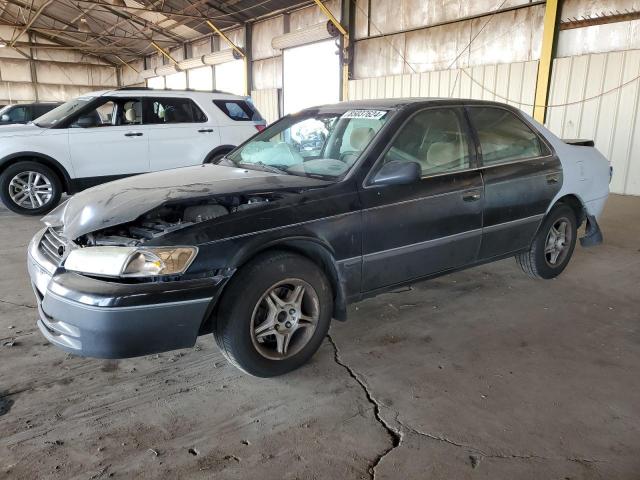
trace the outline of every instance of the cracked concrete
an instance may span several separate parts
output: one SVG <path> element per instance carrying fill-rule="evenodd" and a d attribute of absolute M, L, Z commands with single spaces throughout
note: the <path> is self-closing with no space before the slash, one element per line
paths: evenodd
<path fill-rule="evenodd" d="M 355 381 L 361 386 L 368 401 L 373 406 L 375 418 L 387 432 L 391 441 L 391 445 L 387 448 L 371 462 L 369 469 L 371 478 L 375 478 L 376 467 L 382 462 L 383 458 L 402 443 L 403 436 L 402 432 L 392 427 L 381 415 L 381 405 L 372 394 L 368 388 L 364 380 L 349 366 L 341 360 L 339 349 L 330 333 L 327 337 L 329 342 L 333 346 L 334 352 L 334 358 L 336 363 L 344 368 Z"/>
<path fill-rule="evenodd" d="M 40 223 L 0 210 L 0 338 L 17 340 L 12 347 L 0 346 L 0 479 L 151 478 L 293 479 L 297 478 L 384 479 L 637 479 L 640 468 L 640 383 L 637 372 L 640 361 L 640 198 L 612 197 L 601 222 L 606 244 L 587 250 L 577 247 L 574 260 L 561 278 L 543 283 L 525 278 L 512 260 L 507 260 L 404 288 L 350 307 L 350 321 L 333 323 L 330 336 L 308 366 L 282 378 L 266 380 L 247 377 L 226 363 L 209 336 L 199 339 L 196 348 L 159 355 L 109 362 L 70 356 L 48 345 L 35 328 L 34 302 L 24 263 L 25 245 Z"/>

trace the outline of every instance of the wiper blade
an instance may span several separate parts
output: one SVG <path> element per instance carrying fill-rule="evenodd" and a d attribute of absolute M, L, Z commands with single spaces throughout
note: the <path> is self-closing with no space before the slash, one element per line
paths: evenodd
<path fill-rule="evenodd" d="M 262 162 L 239 162 L 237 166 L 254 167 L 259 167 L 258 169 L 265 171 L 287 175 L 291 174 L 284 170 L 277 167 L 265 164 Z"/>

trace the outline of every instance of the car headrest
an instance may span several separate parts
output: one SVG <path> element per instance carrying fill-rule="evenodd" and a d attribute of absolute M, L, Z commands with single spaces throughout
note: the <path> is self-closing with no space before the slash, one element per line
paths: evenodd
<path fill-rule="evenodd" d="M 356 128 L 351 132 L 350 139 L 350 144 L 354 149 L 359 151 L 363 149 L 375 135 L 375 131 L 371 128 L 367 127 L 359 127 L 361 128 Z"/>
<path fill-rule="evenodd" d="M 437 167 L 450 164 L 458 158 L 459 158 L 459 154 L 457 146 L 449 142 L 435 142 L 429 146 L 427 153 L 427 157 L 426 159 L 428 164 L 433 167 Z"/>
<path fill-rule="evenodd" d="M 137 120 L 137 114 L 134 108 L 127 108 L 125 112 L 125 117 L 127 122 L 131 123 L 135 123 Z"/>

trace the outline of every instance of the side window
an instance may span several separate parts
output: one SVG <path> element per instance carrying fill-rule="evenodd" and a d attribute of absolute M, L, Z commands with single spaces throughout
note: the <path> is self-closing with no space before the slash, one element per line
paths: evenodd
<path fill-rule="evenodd" d="M 148 108 L 148 114 L 144 123 L 153 124 L 195 123 L 202 123 L 207 121 L 206 115 L 202 111 L 190 98 L 151 98 Z"/>
<path fill-rule="evenodd" d="M 16 107 L 9 112 L 9 115 L 10 121 L 15 122 L 22 122 L 27 121 L 27 108 L 25 107 Z"/>
<path fill-rule="evenodd" d="M 522 121 L 512 113 L 504 109 L 489 107 L 472 107 L 468 109 L 471 120 L 477 132 L 482 152 L 483 165 L 492 165 L 504 162 L 542 156 L 548 152 L 534 132 Z"/>
<path fill-rule="evenodd" d="M 213 103 L 226 115 L 230 118 L 236 121 L 263 121 L 263 118 L 250 102 L 239 100 L 213 100 Z"/>
<path fill-rule="evenodd" d="M 82 113 L 75 119 L 71 125 L 71 127 L 78 128 L 92 128 L 103 127 L 112 125 L 112 117 L 115 107 L 115 103 L 110 100 L 106 100 L 94 109 L 90 111 Z"/>
<path fill-rule="evenodd" d="M 116 112 L 113 112 L 109 118 L 116 114 L 116 119 L 114 123 L 117 125 L 138 125 L 142 124 L 142 102 L 137 98 L 135 99 L 124 99 L 120 101 Z"/>
<path fill-rule="evenodd" d="M 384 158 L 384 162 L 397 161 L 416 162 L 421 165 L 423 176 L 452 172 L 469 168 L 470 160 L 467 136 L 460 117 L 455 110 L 442 108 L 425 110 L 414 115 L 401 129 Z"/>

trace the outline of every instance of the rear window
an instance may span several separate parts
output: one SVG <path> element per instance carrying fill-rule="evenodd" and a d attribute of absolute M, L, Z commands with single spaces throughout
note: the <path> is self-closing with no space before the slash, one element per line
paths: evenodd
<path fill-rule="evenodd" d="M 260 114 L 250 102 L 239 100 L 213 100 L 213 103 L 224 113 L 230 118 L 236 121 L 264 121 Z"/>

